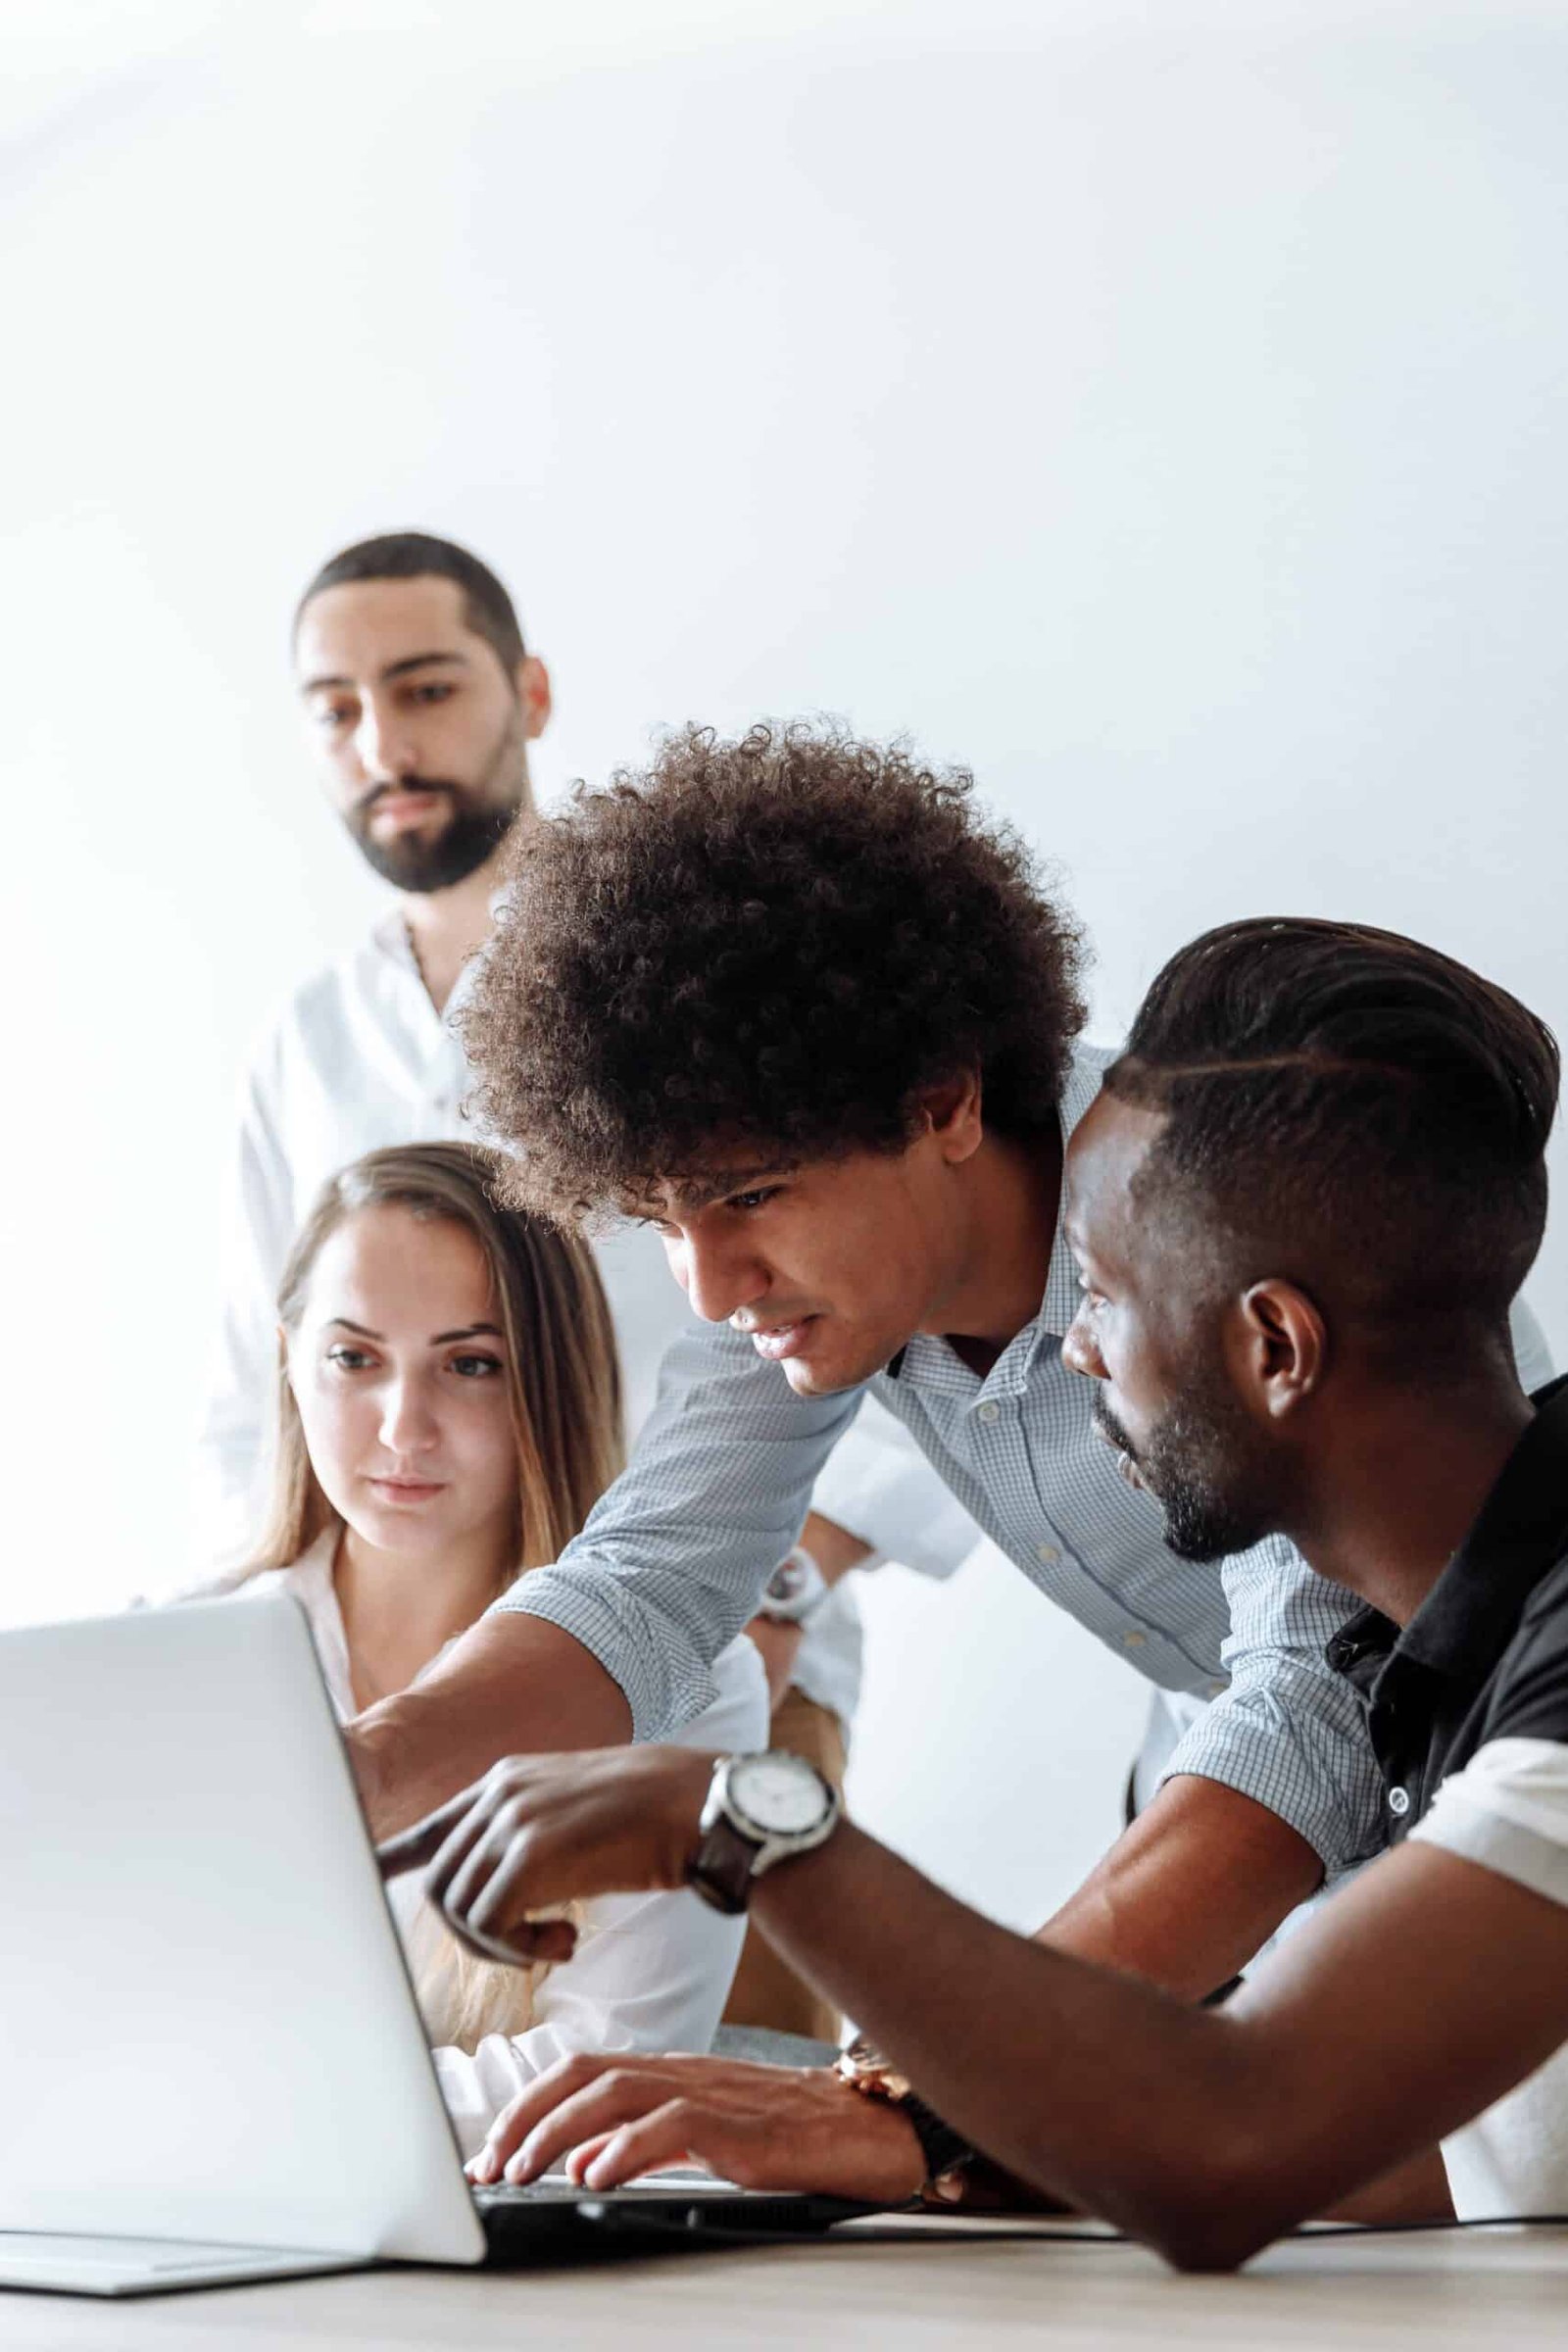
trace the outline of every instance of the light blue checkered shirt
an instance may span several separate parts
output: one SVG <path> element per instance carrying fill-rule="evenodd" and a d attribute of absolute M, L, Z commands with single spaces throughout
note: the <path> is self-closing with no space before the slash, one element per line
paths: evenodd
<path fill-rule="evenodd" d="M 1323 1646 L 1357 1601 L 1313 1573 L 1284 1539 L 1271 1539 L 1215 1566 L 1179 1562 L 1162 1543 L 1159 1507 L 1121 1479 L 1091 1419 L 1095 1383 L 1067 1370 L 1060 1346 L 1079 1300 L 1076 1270 L 1058 1226 L 1042 1307 L 982 1380 L 944 1340 L 921 1334 L 867 1387 L 902 1420 L 952 1493 L 1034 1585 L 1156 1685 L 1213 1700 L 1183 1737 L 1165 1770 L 1216 1779 L 1274 1810 L 1314 1847 L 1332 1875 L 1382 1844 L 1382 1789 L 1355 1691 L 1324 1663 Z M 754 1613 L 764 1582 L 800 1532 L 820 1465 L 855 1416 L 864 1390 L 812 1400 L 797 1398 L 782 1372 L 726 1326 L 701 1326 L 676 1341 L 663 1361 L 658 1403 L 628 1467 L 556 1564 L 531 1572 L 496 1607 L 544 1616 L 583 1642 L 624 1690 L 638 1740 L 665 1738 L 711 1701 L 710 1662 Z M 1080 1047 L 1063 1095 L 1062 1127 L 1068 1136 L 1096 1097 L 1108 1054 Z"/>

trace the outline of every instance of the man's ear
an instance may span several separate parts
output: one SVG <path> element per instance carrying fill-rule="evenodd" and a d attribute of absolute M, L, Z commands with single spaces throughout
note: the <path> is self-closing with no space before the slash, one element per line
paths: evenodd
<path fill-rule="evenodd" d="M 545 663 L 535 656 L 527 656 L 514 667 L 514 680 L 519 707 L 523 715 L 526 740 L 535 740 L 544 732 L 552 712 L 552 691 L 549 673 Z"/>
<path fill-rule="evenodd" d="M 1298 1409 L 1320 1388 L 1328 1363 L 1328 1332 L 1322 1313 L 1306 1292 L 1291 1282 L 1271 1278 L 1251 1285 L 1240 1299 L 1234 1330 L 1233 1372 L 1255 1412 L 1277 1421 Z"/>
<path fill-rule="evenodd" d="M 924 1092 L 920 1101 L 931 1130 L 948 1164 L 958 1165 L 972 1156 L 983 1138 L 982 1090 L 979 1072 L 969 1072 Z"/>

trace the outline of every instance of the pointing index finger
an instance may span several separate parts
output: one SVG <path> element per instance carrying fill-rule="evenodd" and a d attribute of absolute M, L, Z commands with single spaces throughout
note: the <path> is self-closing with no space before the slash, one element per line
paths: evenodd
<path fill-rule="evenodd" d="M 474 1789 L 465 1789 L 437 1810 L 377 1845 L 376 1857 L 382 1880 L 390 1880 L 432 1862 L 452 1832 L 463 1820 L 475 1799 Z"/>

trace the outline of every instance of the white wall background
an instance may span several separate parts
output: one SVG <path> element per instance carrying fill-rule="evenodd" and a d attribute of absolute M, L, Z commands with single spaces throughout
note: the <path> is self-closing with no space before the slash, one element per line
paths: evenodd
<path fill-rule="evenodd" d="M 182 1463 L 211 1308 L 212 1197 L 236 1061 L 270 1000 L 367 920 L 375 893 L 314 797 L 289 699 L 284 625 L 303 577 L 339 543 L 410 522 L 468 539 L 509 576 L 561 697 L 537 771 L 547 793 L 642 752 L 654 723 L 830 710 L 974 765 L 987 795 L 1054 858 L 1100 947 L 1096 1027 L 1112 1034 L 1166 953 L 1208 922 L 1270 908 L 1360 915 L 1413 930 L 1477 962 L 1568 1028 L 1563 930 L 1565 686 L 1568 14 L 1563 7 L 1008 0 L 697 0 L 545 7 L 330 0 L 306 8 L 204 0 L 10 0 L 1 40 L 5 703 L 7 1508 L 0 1619 L 100 1606 L 162 1577 L 183 1519 Z M 952 1881 L 1017 1918 L 1044 1911 L 1110 1835 L 1140 1687 L 992 1560 L 943 1592 L 890 1575 L 877 1587 L 859 1789 L 868 1813 Z M 1533 1291 L 1559 1348 L 1568 1345 L 1568 1249 L 1558 1228 Z"/>

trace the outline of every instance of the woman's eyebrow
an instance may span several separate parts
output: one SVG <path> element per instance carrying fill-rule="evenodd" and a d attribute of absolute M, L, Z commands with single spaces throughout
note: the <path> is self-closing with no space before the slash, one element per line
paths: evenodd
<path fill-rule="evenodd" d="M 348 1331 L 360 1336 L 379 1342 L 385 1336 L 345 1317 L 338 1316 L 328 1319 L 326 1329 L 336 1328 Z"/>
<path fill-rule="evenodd" d="M 430 1344 L 435 1347 L 478 1336 L 505 1337 L 500 1328 L 492 1323 L 480 1321 L 464 1328 L 434 1335 Z"/>

